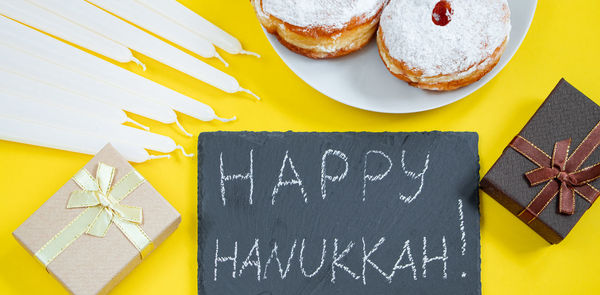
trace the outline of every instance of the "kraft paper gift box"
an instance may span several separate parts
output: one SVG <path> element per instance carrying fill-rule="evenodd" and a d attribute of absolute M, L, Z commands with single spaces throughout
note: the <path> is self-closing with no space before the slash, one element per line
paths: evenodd
<path fill-rule="evenodd" d="M 141 262 L 149 253 L 166 239 L 177 228 L 181 219 L 180 215 L 111 145 L 107 145 L 73 177 L 12 233 L 19 243 L 39 260 L 42 265 L 47 264 L 46 269 L 69 291 L 74 294 L 106 294 Z M 94 178 L 98 179 L 98 185 L 93 184 Z M 109 181 L 113 173 L 113 182 Z M 81 190 L 83 185 L 88 190 Z M 94 186 L 100 189 L 94 191 Z"/>
<path fill-rule="evenodd" d="M 600 164 L 600 149 L 597 148 L 600 143 L 600 107 L 569 83 L 562 79 L 525 126 L 505 149 L 500 157 L 480 182 L 481 188 L 550 243 L 554 244 L 563 240 L 598 197 L 600 185 Z"/>

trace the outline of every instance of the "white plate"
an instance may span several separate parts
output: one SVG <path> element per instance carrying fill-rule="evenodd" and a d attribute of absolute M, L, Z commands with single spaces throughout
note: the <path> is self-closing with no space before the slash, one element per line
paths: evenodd
<path fill-rule="evenodd" d="M 408 113 L 428 110 L 440 107 L 457 101 L 472 93 L 489 81 L 505 66 L 515 53 L 526 35 L 534 15 L 538 0 L 508 0 L 511 11 L 511 20 L 512 28 L 506 49 L 497 66 L 479 81 L 461 89 L 441 93 L 414 88 L 390 74 L 381 60 L 374 40 L 360 51 L 341 58 L 325 60 L 315 60 L 293 53 L 278 42 L 276 37 L 265 32 L 269 41 L 282 59 L 294 73 L 311 86 L 325 95 L 344 104 L 366 110 L 385 113 Z"/>

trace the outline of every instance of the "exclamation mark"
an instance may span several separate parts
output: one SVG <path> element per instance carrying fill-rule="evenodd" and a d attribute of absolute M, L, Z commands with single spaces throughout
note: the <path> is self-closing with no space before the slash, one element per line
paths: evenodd
<path fill-rule="evenodd" d="M 458 199 L 458 203 L 459 221 L 459 227 L 461 235 L 461 240 L 462 244 L 461 249 L 461 256 L 465 256 L 466 248 L 466 234 L 464 226 L 464 221 L 463 206 L 462 199 Z M 466 272 L 462 272 L 461 277 L 464 278 L 467 276 Z"/>

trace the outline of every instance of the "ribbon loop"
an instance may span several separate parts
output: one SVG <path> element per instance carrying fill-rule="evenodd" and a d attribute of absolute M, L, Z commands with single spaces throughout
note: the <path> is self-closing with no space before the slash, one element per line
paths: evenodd
<path fill-rule="evenodd" d="M 539 184 L 543 183 L 555 178 L 559 172 L 555 169 L 546 167 L 540 167 L 542 168 L 535 169 L 528 172 L 525 175 L 529 182 L 531 186 L 535 186 Z"/>
<path fill-rule="evenodd" d="M 89 207 L 94 206 L 100 204 L 100 203 L 94 191 L 88 191 L 82 190 L 84 191 L 76 191 L 71 193 L 68 201 L 67 208 L 76 208 Z"/>
<path fill-rule="evenodd" d="M 83 169 L 76 173 L 72 179 L 84 190 L 91 191 L 97 191 L 100 189 L 98 183 L 94 177 L 87 171 L 87 170 Z"/>
<path fill-rule="evenodd" d="M 574 184 L 577 186 L 583 185 L 595 180 L 599 177 L 600 177 L 600 163 L 595 165 L 594 165 L 580 170 L 572 173 L 570 175 Z"/>
<path fill-rule="evenodd" d="M 98 166 L 96 174 L 100 190 L 104 195 L 108 194 L 108 192 L 113 181 L 114 176 L 115 168 L 114 168 L 103 163 L 99 163 Z"/>
<path fill-rule="evenodd" d="M 525 221 L 529 223 L 536 218 L 555 197 L 559 195 L 559 210 L 561 214 L 571 215 L 575 213 L 575 194 L 579 195 L 592 204 L 600 196 L 600 192 L 588 183 L 600 177 L 600 163 L 576 171 L 600 144 L 600 121 L 590 132 L 573 153 L 569 157 L 569 151 L 571 143 L 571 139 L 562 140 L 555 143 L 552 158 L 532 143 L 520 136 L 515 137 L 509 146 L 528 159 L 539 167 L 524 174 L 532 187 L 547 182 L 543 188 L 519 215 Z"/>
<path fill-rule="evenodd" d="M 550 167 L 552 163 L 550 157 L 544 152 L 532 143 L 522 137 L 518 135 L 511 141 L 510 146 L 518 152 L 527 158 L 536 165 L 540 167 Z"/>
<path fill-rule="evenodd" d="M 569 149 L 571 143 L 571 139 L 567 139 L 555 143 L 553 152 L 552 157 L 552 166 L 559 171 L 564 171 L 568 155 Z"/>

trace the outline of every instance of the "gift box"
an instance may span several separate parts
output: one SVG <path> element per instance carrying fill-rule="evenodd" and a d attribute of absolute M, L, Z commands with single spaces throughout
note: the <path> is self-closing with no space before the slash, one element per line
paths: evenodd
<path fill-rule="evenodd" d="M 599 194 L 600 182 L 598 178 L 600 174 L 600 152 L 597 148 L 600 143 L 600 107 L 563 79 L 562 79 L 525 126 L 505 149 L 500 157 L 484 177 L 480 184 L 482 189 L 550 243 L 554 244 L 563 240 L 593 203 Z"/>
<path fill-rule="evenodd" d="M 74 294 L 105 294 L 111 289 L 139 264 L 153 249 L 164 241 L 177 227 L 181 219 L 180 215 L 112 146 L 107 145 L 20 226 L 13 233 L 14 237 L 69 291 Z"/>

